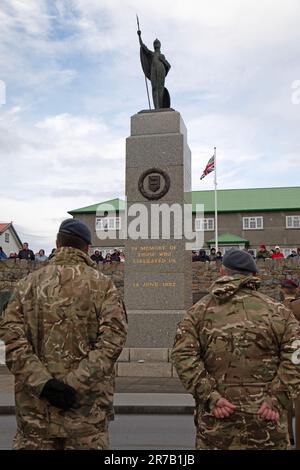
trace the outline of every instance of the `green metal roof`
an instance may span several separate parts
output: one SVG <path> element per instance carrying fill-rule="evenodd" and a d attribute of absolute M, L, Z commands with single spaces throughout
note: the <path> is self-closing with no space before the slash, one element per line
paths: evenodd
<path fill-rule="evenodd" d="M 69 211 L 67 212 L 72 215 L 75 214 L 81 214 L 96 213 L 98 209 L 100 209 L 101 206 L 101 211 L 124 211 L 125 205 L 125 201 L 118 198 L 106 201 L 89 206 Z"/>
<path fill-rule="evenodd" d="M 250 212 L 288 210 L 300 210 L 300 186 L 298 187 L 264 188 L 236 189 L 232 189 L 218 190 L 218 212 Z M 85 207 L 69 211 L 69 214 L 92 213 L 96 213 L 98 207 L 101 203 L 101 210 L 105 210 L 110 211 L 112 205 L 115 211 L 123 211 L 125 206 L 125 201 L 117 198 L 111 200 Z M 193 191 L 192 196 L 193 212 L 196 208 L 196 204 L 204 204 L 204 209 L 205 213 L 209 213 L 214 212 L 214 190 L 206 190 L 204 191 Z M 104 208 L 107 204 L 107 209 Z"/>
<path fill-rule="evenodd" d="M 300 210 L 300 187 L 284 187 L 280 188 L 262 188 L 240 189 L 234 189 L 218 190 L 218 212 L 266 211 L 289 210 Z M 214 212 L 214 191 L 193 191 L 192 196 L 193 210 L 195 210 L 195 204 L 204 204 L 204 212 Z"/>
<path fill-rule="evenodd" d="M 238 243 L 249 243 L 249 241 L 240 237 L 240 236 L 229 233 L 225 233 L 223 234 L 218 236 L 218 243 L 222 244 L 231 243 L 237 244 Z M 215 238 L 211 239 L 206 242 L 207 244 L 211 244 L 215 243 Z"/>

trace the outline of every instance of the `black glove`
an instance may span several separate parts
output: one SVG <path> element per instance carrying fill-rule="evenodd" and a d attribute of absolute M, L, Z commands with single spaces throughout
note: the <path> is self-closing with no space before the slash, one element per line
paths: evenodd
<path fill-rule="evenodd" d="M 70 408 L 75 404 L 76 398 L 76 392 L 74 388 L 70 386 L 63 383 L 63 382 L 56 379 L 50 379 L 45 385 L 41 393 L 40 397 L 48 400 L 51 405 L 55 406 L 64 410 L 68 410 Z"/>

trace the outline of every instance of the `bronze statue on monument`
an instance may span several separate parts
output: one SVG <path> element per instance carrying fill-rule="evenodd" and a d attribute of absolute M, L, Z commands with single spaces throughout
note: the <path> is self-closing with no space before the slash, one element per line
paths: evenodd
<path fill-rule="evenodd" d="M 161 42 L 156 38 L 153 44 L 154 48 L 154 52 L 148 49 L 142 40 L 138 17 L 137 18 L 138 29 L 137 33 L 139 37 L 140 47 L 140 57 L 142 68 L 146 78 L 151 81 L 152 91 L 152 96 L 155 109 L 170 108 L 170 96 L 165 84 L 165 79 L 171 67 L 169 63 L 161 52 Z M 147 94 L 148 94 L 149 108 L 151 109 L 147 84 L 146 80 Z"/>

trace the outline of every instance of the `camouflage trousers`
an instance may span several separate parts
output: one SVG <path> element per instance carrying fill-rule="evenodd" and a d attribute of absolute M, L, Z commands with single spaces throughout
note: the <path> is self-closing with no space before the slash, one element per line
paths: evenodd
<path fill-rule="evenodd" d="M 282 410 L 280 421 L 277 423 L 265 420 L 256 414 L 236 411 L 229 417 L 222 419 L 217 419 L 209 411 L 199 411 L 195 413 L 196 437 L 196 450 L 239 450 L 247 449 L 258 450 L 288 450 L 290 446 L 287 421 L 287 413 Z"/>
<path fill-rule="evenodd" d="M 109 441 L 108 430 L 104 431 L 103 430 L 96 432 L 92 435 L 84 436 L 76 436 L 68 438 L 52 437 L 43 436 L 35 433 L 26 434 L 19 430 L 17 430 L 13 445 L 13 449 L 18 450 L 105 450 L 109 449 Z"/>

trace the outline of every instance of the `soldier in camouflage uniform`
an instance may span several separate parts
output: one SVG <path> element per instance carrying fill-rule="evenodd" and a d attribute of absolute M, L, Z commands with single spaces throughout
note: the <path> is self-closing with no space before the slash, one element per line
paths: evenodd
<path fill-rule="evenodd" d="M 295 424 L 296 444 L 296 449 L 300 451 L 300 394 L 295 401 Z M 300 324 L 300 300 L 298 297 L 297 299 L 290 302 L 290 307 L 296 318 L 299 322 Z"/>
<path fill-rule="evenodd" d="M 299 285 L 298 281 L 294 279 L 284 278 L 281 283 L 281 289 L 280 296 L 283 304 L 288 308 L 293 311 L 292 306 L 293 301 L 295 301 Z M 293 420 L 293 404 L 291 404 L 291 408 L 288 412 L 288 427 L 290 439 L 290 443 L 294 446 L 295 440 L 294 441 Z"/>
<path fill-rule="evenodd" d="M 109 445 L 108 438 L 108 419 L 112 405 L 114 365 L 125 343 L 127 330 L 127 318 L 124 304 L 111 280 L 99 272 L 87 253 L 91 235 L 89 229 L 78 220 L 68 219 L 61 224 L 57 238 L 57 252 L 46 266 L 30 274 L 18 283 L 0 324 L 0 338 L 6 343 L 6 364 L 15 376 L 15 392 L 17 431 L 14 442 L 14 449 L 107 449 Z"/>
<path fill-rule="evenodd" d="M 297 319 L 300 320 L 295 309 L 297 302 L 296 297 L 298 292 L 299 284 L 298 280 L 294 279 L 289 279 L 287 278 L 282 281 L 281 286 L 281 299 L 284 305 L 292 311 Z M 288 412 L 288 425 L 290 440 L 291 445 L 295 444 L 293 425 L 293 416 L 295 410 L 296 424 L 295 422 L 296 434 L 296 449 L 300 449 L 300 398 L 298 397 L 291 406 L 291 408 Z"/>
<path fill-rule="evenodd" d="M 299 346 L 295 340 L 300 340 L 300 330 L 299 325 L 293 314 L 281 304 L 258 292 L 259 280 L 255 275 L 257 269 L 253 258 L 246 252 L 233 249 L 224 254 L 222 276 L 210 287 L 210 293 L 193 306 L 179 324 L 172 354 L 172 358 L 180 378 L 186 388 L 195 398 L 196 449 L 286 449 L 290 446 L 287 425 L 287 409 L 291 399 L 295 398 L 300 390 L 300 369 L 293 359 Z"/>

